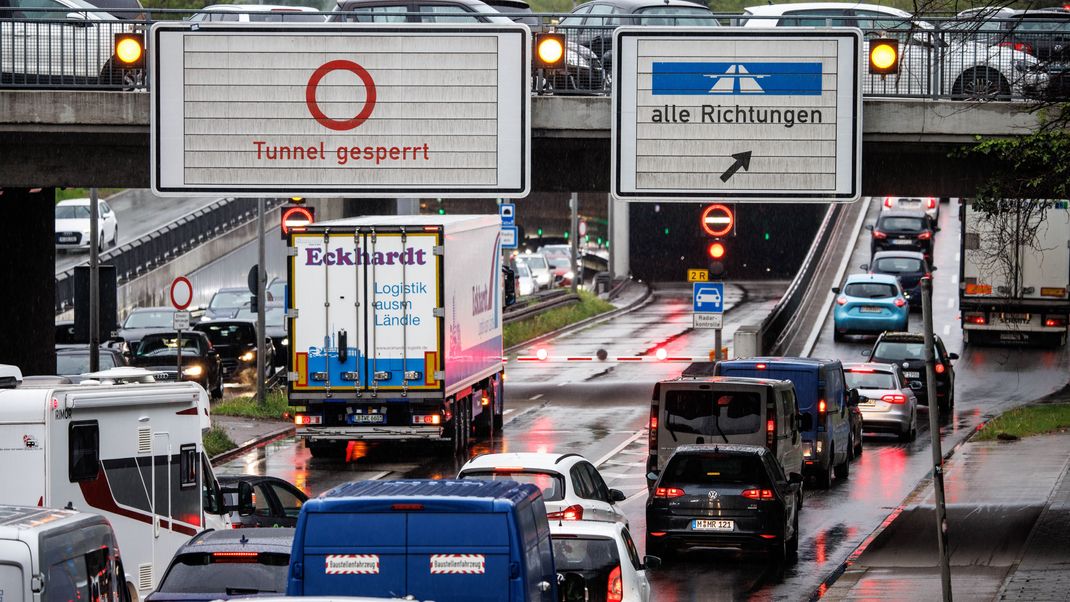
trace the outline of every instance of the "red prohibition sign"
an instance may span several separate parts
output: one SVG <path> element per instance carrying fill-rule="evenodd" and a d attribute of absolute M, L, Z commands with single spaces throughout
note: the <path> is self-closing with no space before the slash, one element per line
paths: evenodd
<path fill-rule="evenodd" d="M 369 72 L 360 65 L 354 62 L 346 60 L 332 60 L 319 67 L 310 77 L 306 87 L 306 104 L 311 114 L 320 124 L 329 129 L 337 131 L 345 131 L 353 129 L 363 124 L 372 113 L 376 100 L 376 90 L 374 82 Z M 316 94 L 319 83 L 326 75 L 337 70 L 348 71 L 356 75 L 362 82 L 366 90 L 366 99 L 360 112 L 354 118 L 343 120 L 331 119 L 324 114 L 317 103 Z"/>
<path fill-rule="evenodd" d="M 193 291 L 191 282 L 185 276 L 179 276 L 174 279 L 170 288 L 170 299 L 174 308 L 180 311 L 187 309 L 192 301 Z M 180 300 L 179 295 L 184 295 L 184 300 Z"/>
<path fill-rule="evenodd" d="M 733 230 L 734 217 L 732 211 L 726 206 L 722 204 L 714 204 L 709 206 L 703 211 L 701 219 L 701 226 L 706 233 L 711 236 L 718 237 L 724 236 Z"/>

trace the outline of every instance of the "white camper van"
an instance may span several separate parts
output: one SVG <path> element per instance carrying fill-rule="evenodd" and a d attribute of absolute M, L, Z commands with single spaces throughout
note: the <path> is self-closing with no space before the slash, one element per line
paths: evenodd
<path fill-rule="evenodd" d="M 78 385 L 23 383 L 17 368 L 0 365 L 0 396 L 0 484 L 0 504 L 65 508 L 98 514 L 110 521 L 124 555 L 126 578 L 141 598 L 154 589 L 176 550 L 204 528 L 227 528 L 218 484 L 203 450 L 202 431 L 210 426 L 208 394 L 197 383 L 141 383 L 129 367 L 117 379 L 104 372 Z M 150 373 L 142 371 L 145 380 L 151 380 Z"/>
<path fill-rule="evenodd" d="M 0 506 L 0 591 L 3 595 L 3 602 L 49 602 L 67 600 L 80 600 L 106 602 L 129 602 L 130 598 L 122 568 L 120 553 L 113 531 L 107 520 L 99 515 L 47 508 L 14 506 Z"/>

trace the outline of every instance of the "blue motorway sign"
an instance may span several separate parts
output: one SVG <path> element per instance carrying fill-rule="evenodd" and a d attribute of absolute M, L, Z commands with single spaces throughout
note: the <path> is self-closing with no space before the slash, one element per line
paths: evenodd
<path fill-rule="evenodd" d="M 822 63 L 818 62 L 653 62 L 652 95 L 713 95 L 820 96 L 822 92 Z"/>
<path fill-rule="evenodd" d="M 501 203 L 498 207 L 502 224 L 510 225 L 515 223 L 515 204 L 511 203 Z"/>
<path fill-rule="evenodd" d="M 693 285 L 693 313 L 723 313 L 724 309 L 724 282 L 695 282 Z"/>

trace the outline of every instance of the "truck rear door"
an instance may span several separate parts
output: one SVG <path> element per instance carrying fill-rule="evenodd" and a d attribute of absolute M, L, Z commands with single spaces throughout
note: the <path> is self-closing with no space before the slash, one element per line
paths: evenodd
<path fill-rule="evenodd" d="M 310 513 L 305 527 L 303 568 L 305 596 L 361 596 L 391 598 L 403 596 L 406 591 L 406 545 L 407 513 L 386 511 L 361 513 Z"/>
<path fill-rule="evenodd" d="M 1036 232 L 1035 244 L 1024 243 L 1021 249 L 1022 297 L 1026 299 L 1036 299 L 1052 301 L 1066 300 L 1070 278 L 1070 249 L 1067 244 L 1070 239 L 1070 212 L 1067 208 L 1067 201 L 1058 201 L 1052 206 L 1047 208 Z"/>
<path fill-rule="evenodd" d="M 407 587 L 403 592 L 421 600 L 435 600 L 439 602 L 492 601 L 503 599 L 510 590 L 510 527 L 506 513 L 413 512 L 408 515 L 407 536 L 408 548 Z"/>

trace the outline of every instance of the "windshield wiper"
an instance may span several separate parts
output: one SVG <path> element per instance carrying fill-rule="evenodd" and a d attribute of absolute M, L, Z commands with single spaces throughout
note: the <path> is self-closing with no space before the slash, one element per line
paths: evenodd
<path fill-rule="evenodd" d="M 719 423 L 720 414 L 717 414 L 714 423 L 718 433 L 722 438 L 727 445 L 729 441 L 720 426 Z"/>

